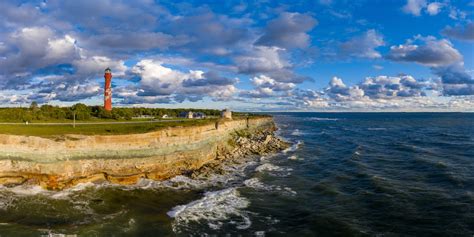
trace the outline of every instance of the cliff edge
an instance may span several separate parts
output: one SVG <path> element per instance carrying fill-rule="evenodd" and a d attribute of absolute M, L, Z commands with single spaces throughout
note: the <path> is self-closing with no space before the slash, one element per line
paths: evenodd
<path fill-rule="evenodd" d="M 121 184 L 135 184 L 141 177 L 156 180 L 164 180 L 177 175 L 189 173 L 224 159 L 232 158 L 237 160 L 239 156 L 271 153 L 288 147 L 286 143 L 274 136 L 275 126 L 272 118 L 254 118 L 221 122 L 217 125 L 209 125 L 189 127 L 174 127 L 143 134 L 86 136 L 78 135 L 69 135 L 56 139 L 52 139 L 30 136 L 0 135 L 0 185 L 11 186 L 25 184 L 40 185 L 47 189 L 62 189 L 84 182 L 100 182 L 105 181 Z"/>

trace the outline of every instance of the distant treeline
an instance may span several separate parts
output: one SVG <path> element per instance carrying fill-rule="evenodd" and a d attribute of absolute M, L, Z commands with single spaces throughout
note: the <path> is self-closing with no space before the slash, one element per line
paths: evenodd
<path fill-rule="evenodd" d="M 68 120 L 72 120 L 75 113 L 76 120 L 107 119 L 122 119 L 129 120 L 134 117 L 147 116 L 151 116 L 159 118 L 166 114 L 170 117 L 177 117 L 182 112 L 186 111 L 201 112 L 209 116 L 220 116 L 220 110 L 206 109 L 178 109 L 156 108 L 113 108 L 110 112 L 103 109 L 103 106 L 89 106 L 79 103 L 69 107 L 63 107 L 48 105 L 37 106 L 39 105 L 33 101 L 29 108 L 0 108 L 0 121 L 9 122 L 16 122 L 20 121 L 24 122 L 29 121 Z"/>

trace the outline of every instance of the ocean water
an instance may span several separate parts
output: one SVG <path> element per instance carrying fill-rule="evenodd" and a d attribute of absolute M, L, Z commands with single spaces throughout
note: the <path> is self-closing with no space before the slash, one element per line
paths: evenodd
<path fill-rule="evenodd" d="M 189 178 L 181 175 L 163 183 L 145 180 L 134 186 L 122 186 L 106 184 L 82 184 L 71 189 L 59 192 L 45 191 L 37 187 L 20 186 L 13 188 L 0 187 L 0 236 L 200 236 L 204 235 L 231 236 L 474 236 L 474 114 L 460 113 L 275 113 L 274 117 L 280 129 L 278 134 L 292 143 L 292 147 L 278 154 L 265 157 L 254 157 L 246 162 L 226 167 L 226 172 L 208 177 Z"/>

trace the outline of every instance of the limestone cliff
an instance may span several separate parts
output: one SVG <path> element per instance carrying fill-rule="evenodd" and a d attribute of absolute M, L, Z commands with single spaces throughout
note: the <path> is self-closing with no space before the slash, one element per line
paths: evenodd
<path fill-rule="evenodd" d="M 93 182 L 106 181 L 123 184 L 134 184 L 141 178 L 161 180 L 202 168 L 206 164 L 212 163 L 220 159 L 224 159 L 229 156 L 256 154 L 265 153 L 282 148 L 286 145 L 272 134 L 275 128 L 272 118 L 256 118 L 248 120 L 236 120 L 220 123 L 217 129 L 214 124 L 210 125 L 190 127 L 176 127 L 143 134 L 92 136 L 69 135 L 57 140 L 38 137 L 26 136 L 0 135 L 0 184 L 7 185 L 16 185 L 25 183 L 36 184 L 48 189 L 62 189 L 83 182 Z"/>

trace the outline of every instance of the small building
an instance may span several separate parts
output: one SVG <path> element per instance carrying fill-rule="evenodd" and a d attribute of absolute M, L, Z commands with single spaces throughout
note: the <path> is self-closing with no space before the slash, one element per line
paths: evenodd
<path fill-rule="evenodd" d="M 192 119 L 193 117 L 193 112 L 191 111 L 184 111 L 180 113 L 179 112 L 179 117 L 181 118 L 185 118 Z"/>
<path fill-rule="evenodd" d="M 201 112 L 197 112 L 193 114 L 193 118 L 199 119 L 203 119 L 206 118 L 206 114 L 205 114 Z"/>
<path fill-rule="evenodd" d="M 221 118 L 228 119 L 232 119 L 232 113 L 229 109 L 225 109 L 221 111 Z"/>

